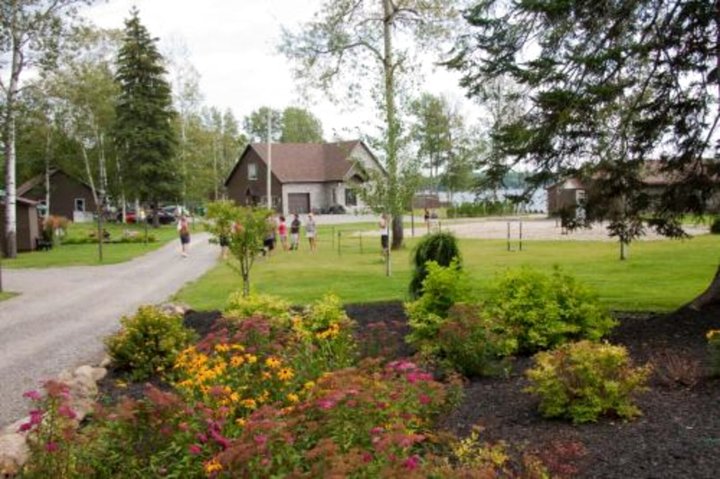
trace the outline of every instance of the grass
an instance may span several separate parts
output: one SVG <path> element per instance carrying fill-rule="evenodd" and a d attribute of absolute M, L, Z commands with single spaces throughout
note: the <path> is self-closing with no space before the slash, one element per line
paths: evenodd
<path fill-rule="evenodd" d="M 156 249 L 177 237 L 175 225 L 168 225 L 155 229 L 148 227 L 148 234 L 154 236 L 157 241 L 147 244 L 141 243 L 103 244 L 103 262 L 99 263 L 98 248 L 97 243 L 85 244 L 60 244 L 55 246 L 49 251 L 38 251 L 19 253 L 16 259 L 3 259 L 2 267 L 11 268 L 40 268 L 66 266 L 109 264 L 124 262 Z M 66 238 L 70 239 L 79 238 L 87 238 L 91 233 L 95 234 L 97 226 L 93 223 L 74 223 L 69 226 Z M 144 227 L 136 225 L 108 224 L 104 228 L 110 233 L 110 238 L 120 238 L 125 230 L 134 231 L 140 236 L 144 236 Z"/>
<path fill-rule="evenodd" d="M 11 298 L 18 295 L 16 294 L 18 293 L 9 292 L 0 292 L 0 302 Z"/>
<path fill-rule="evenodd" d="M 594 288 L 605 305 L 613 310 L 665 311 L 674 309 L 684 304 L 702 291 L 713 277 L 720 258 L 720 236 L 704 235 L 686 241 L 672 240 L 634 242 L 630 249 L 630 260 L 618 261 L 618 245 L 614 242 L 525 241 L 523 252 L 507 252 L 505 240 L 459 240 L 465 265 L 480 293 L 496 275 L 508 268 L 527 266 L 550 272 L 556 265 Z M 280 296 L 298 304 L 305 304 L 333 291 L 346 303 L 407 299 L 407 288 L 410 278 L 409 252 L 419 239 L 409 238 L 405 250 L 392 254 L 392 277 L 386 277 L 377 236 L 362 237 L 363 253 L 360 252 L 360 238 L 352 231 L 374 229 L 374 225 L 336 225 L 335 236 L 342 230 L 340 255 L 337 251 L 337 240 L 331 241 L 330 227 L 320 230 L 319 251 L 310 255 L 305 241 L 298 252 L 276 252 L 270 259 L 259 259 L 251 271 L 251 286 L 253 290 Z M 241 290 L 241 276 L 226 264 L 222 262 L 200 279 L 182 289 L 174 298 L 199 310 L 222 309 L 230 292 Z"/>

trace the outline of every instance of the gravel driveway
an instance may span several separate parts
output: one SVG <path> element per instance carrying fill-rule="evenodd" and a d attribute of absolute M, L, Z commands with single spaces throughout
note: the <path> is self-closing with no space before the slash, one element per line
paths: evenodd
<path fill-rule="evenodd" d="M 97 363 L 103 356 L 103 338 L 118 329 L 120 316 L 134 312 L 139 305 L 160 303 L 166 300 L 187 282 L 198 278 L 214 265 L 219 252 L 218 247 L 208 242 L 209 234 L 194 234 L 189 257 L 180 257 L 179 242 L 173 242 L 145 255 L 125 263 L 103 266 L 68 267 L 64 268 L 3 270 L 3 285 L 6 290 L 22 294 L 0 304 L 0 428 L 27 414 L 28 403 L 21 397 L 24 391 L 36 388 L 43 380 L 57 376 L 64 369 L 73 368 L 82 364 Z"/>

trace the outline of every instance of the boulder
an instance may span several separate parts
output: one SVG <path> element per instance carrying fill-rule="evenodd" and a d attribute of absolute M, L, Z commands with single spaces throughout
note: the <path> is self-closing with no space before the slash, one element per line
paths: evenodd
<path fill-rule="evenodd" d="M 6 478 L 15 476 L 19 473 L 21 468 L 27 460 L 29 455 L 29 449 L 24 436 L 17 433 L 11 433 L 0 436 L 0 477 Z"/>

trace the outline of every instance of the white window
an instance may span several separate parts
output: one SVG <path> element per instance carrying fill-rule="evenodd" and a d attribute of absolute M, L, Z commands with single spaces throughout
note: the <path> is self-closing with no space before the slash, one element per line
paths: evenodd
<path fill-rule="evenodd" d="M 86 211 L 85 206 L 85 199 L 83 198 L 76 198 L 74 201 L 74 210 L 77 211 L 84 212 Z"/>
<path fill-rule="evenodd" d="M 248 166 L 248 179 L 252 181 L 258 180 L 257 179 L 258 174 L 257 171 L 257 164 L 253 163 L 249 163 Z"/>

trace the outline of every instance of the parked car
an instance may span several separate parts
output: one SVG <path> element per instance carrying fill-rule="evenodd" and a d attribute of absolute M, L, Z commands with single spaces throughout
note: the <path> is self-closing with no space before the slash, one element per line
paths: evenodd
<path fill-rule="evenodd" d="M 136 212 L 137 211 L 128 209 L 125 213 L 125 222 L 129 224 L 133 224 L 136 223 Z M 118 222 L 122 222 L 123 221 L 122 214 L 123 214 L 121 209 L 117 214 L 116 217 Z"/>

